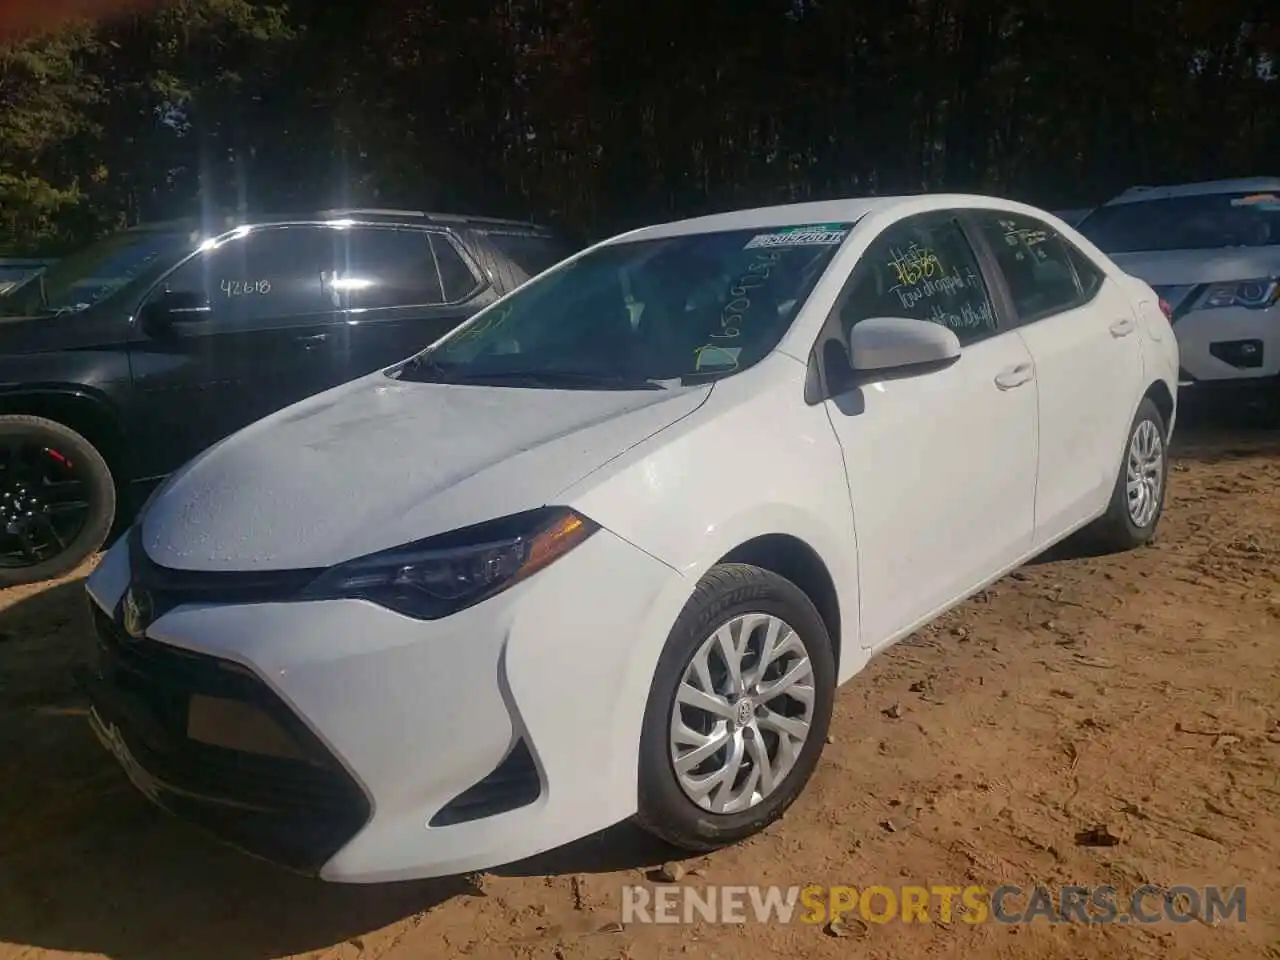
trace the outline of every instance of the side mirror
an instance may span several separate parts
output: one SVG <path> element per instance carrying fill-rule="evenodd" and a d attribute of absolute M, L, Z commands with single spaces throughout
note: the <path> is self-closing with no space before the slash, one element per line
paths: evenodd
<path fill-rule="evenodd" d="M 853 326 L 848 339 L 849 360 L 853 371 L 861 380 L 868 374 L 889 378 L 917 375 L 943 368 L 955 362 L 961 356 L 961 345 L 955 333 L 944 326 L 925 320 L 897 317 L 876 317 L 861 320 Z"/>
<path fill-rule="evenodd" d="M 143 306 L 139 315 L 143 331 L 153 335 L 162 332 L 177 324 L 197 322 L 209 319 L 212 312 L 212 308 L 207 297 L 201 292 L 179 290 L 163 293 Z"/>

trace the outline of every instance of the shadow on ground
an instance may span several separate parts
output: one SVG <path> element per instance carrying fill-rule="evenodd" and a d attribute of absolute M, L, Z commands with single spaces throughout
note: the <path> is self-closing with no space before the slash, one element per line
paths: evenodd
<path fill-rule="evenodd" d="M 1171 463 L 1192 462 L 1212 465 L 1265 456 L 1280 456 L 1280 416 L 1271 409 L 1234 410 L 1217 405 L 1211 406 L 1194 399 L 1183 398 L 1170 451 Z M 1029 566 L 1102 556 L 1109 552 L 1082 533 L 1069 538 L 1028 562 Z M 1176 488 L 1171 487 L 1170 496 L 1176 496 Z"/>
<path fill-rule="evenodd" d="M 628 821 L 563 847 L 492 871 L 496 875 L 514 877 L 536 877 L 553 875 L 611 873 L 656 866 L 668 861 L 686 859 L 692 855 L 667 844 Z"/>
<path fill-rule="evenodd" d="M 185 960 L 264 959 L 331 947 L 475 890 L 462 878 L 373 886 L 333 885 L 289 874 L 224 847 L 147 804 L 88 732 L 84 705 L 71 678 L 73 668 L 91 655 L 92 642 L 81 580 L 52 585 L 0 610 L 0 881 L 0 941 L 132 960 L 181 957 Z M 622 827 L 499 872 L 509 875 L 606 871 L 661 862 L 665 851 L 638 830 Z"/>
<path fill-rule="evenodd" d="M 1272 456 L 1280 455 L 1280 385 L 1276 394 L 1260 405 L 1233 404 L 1197 398 L 1184 391 L 1179 400 L 1179 410 L 1172 449 L 1173 458 L 1211 464 L 1232 461 L 1261 455 Z"/>

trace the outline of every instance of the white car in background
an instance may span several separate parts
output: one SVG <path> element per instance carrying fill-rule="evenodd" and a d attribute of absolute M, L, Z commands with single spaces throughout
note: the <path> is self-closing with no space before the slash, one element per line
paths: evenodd
<path fill-rule="evenodd" d="M 1183 386 L 1275 389 L 1276 376 L 1280 374 L 1280 177 L 1204 182 L 1173 186 L 1132 188 L 1100 207 L 1079 224 L 1079 230 L 1126 271 L 1150 283 L 1169 307 L 1180 348 Z"/>
<path fill-rule="evenodd" d="M 248 851 L 333 881 L 384 881 L 489 868 L 559 846 L 631 817 L 686 850 L 708 850 L 754 834 L 783 813 L 805 786 L 824 746 L 836 686 L 859 674 L 871 656 L 1086 524 L 1116 549 L 1148 541 L 1160 519 L 1175 412 L 1177 345 L 1154 294 L 1054 216 L 1024 205 L 986 197 L 936 195 L 777 206 L 648 227 L 598 244 L 535 278 L 407 362 L 303 401 L 232 435 L 171 476 L 88 581 L 101 657 L 87 679 L 95 731 L 149 798 Z"/>
<path fill-rule="evenodd" d="M 1051 212 L 1068 225 L 1075 226 L 1091 212 L 1093 208 L 1077 208 L 1066 210 L 1057 210 Z"/>

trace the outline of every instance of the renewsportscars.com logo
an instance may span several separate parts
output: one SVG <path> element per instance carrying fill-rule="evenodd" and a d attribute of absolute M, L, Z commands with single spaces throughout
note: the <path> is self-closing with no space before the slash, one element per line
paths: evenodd
<path fill-rule="evenodd" d="M 1125 896 L 1114 886 L 958 886 L 790 886 L 688 886 L 672 884 L 655 886 L 623 886 L 621 923 L 727 923 L 824 924 L 850 917 L 869 923 L 981 923 L 1023 924 L 1041 920 L 1053 923 L 1104 924 L 1141 924 L 1246 921 L 1246 888 L 1142 885 Z"/>

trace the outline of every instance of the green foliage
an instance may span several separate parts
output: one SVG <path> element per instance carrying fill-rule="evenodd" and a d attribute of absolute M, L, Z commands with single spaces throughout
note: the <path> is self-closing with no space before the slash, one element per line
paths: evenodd
<path fill-rule="evenodd" d="M 232 126 L 245 111 L 240 100 L 260 101 L 265 90 L 280 79 L 271 66 L 278 50 L 295 40 L 283 7 L 241 0 L 180 0 L 160 10 L 104 24 L 93 30 L 82 28 L 0 49 L 0 251 L 24 253 L 74 245 L 95 234 L 191 202 L 200 190 L 222 187 L 245 132 Z"/>
<path fill-rule="evenodd" d="M 79 67 L 92 42 L 87 32 L 69 31 L 39 43 L 31 42 L 0 48 L 0 252 L 37 251 L 59 238 L 58 216 L 81 200 L 77 173 L 56 156 L 59 147 L 93 128 L 89 112 L 101 96 L 94 81 L 81 75 Z"/>
<path fill-rule="evenodd" d="M 649 0 L 639 4 L 593 0 L 364 0 L 358 3 L 305 0 L 176 0 L 158 10 L 0 50 L 0 252 L 31 252 L 74 242 L 121 223 L 243 203 L 279 209 L 356 203 L 514 214 L 561 221 L 594 232 L 732 206 L 878 192 L 942 189 L 998 191 L 1055 207 L 1092 204 L 1132 184 L 1264 173 L 1280 149 L 1280 28 L 1268 6 L 1240 0 L 1130 0 L 1109 20 L 1087 5 L 1051 7 L 1040 0 L 888 0 L 871 4 L 810 0 Z"/>

